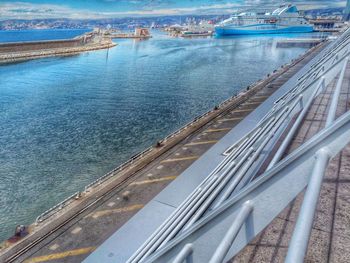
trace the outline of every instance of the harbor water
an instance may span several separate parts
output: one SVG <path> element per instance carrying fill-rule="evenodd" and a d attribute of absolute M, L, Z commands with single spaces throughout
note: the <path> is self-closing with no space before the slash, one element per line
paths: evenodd
<path fill-rule="evenodd" d="M 50 40 L 55 40 L 62 39 L 73 38 L 91 30 L 87 29 L 58 29 L 54 30 L 50 29 L 43 30 L 22 30 L 20 31 L 16 30 L 0 31 L 0 43 L 15 42 L 31 41 Z"/>
<path fill-rule="evenodd" d="M 203 38 L 191 39 L 171 38 L 162 33 L 154 33 L 154 38 L 147 40 L 115 40 L 119 45 L 109 50 L 101 50 L 68 57 L 47 58 L 20 63 L 0 66 L 0 241 L 12 235 L 17 224 L 30 224 L 41 213 L 123 162 L 133 155 L 149 146 L 216 105 L 286 63 L 304 53 L 307 49 L 301 48 L 280 49 L 275 46 L 277 39 L 286 37 L 277 35 L 222 38 Z M 0 32 L 0 40 L 6 38 L 6 32 Z M 23 42 L 23 37 L 18 32 L 17 37 Z"/>

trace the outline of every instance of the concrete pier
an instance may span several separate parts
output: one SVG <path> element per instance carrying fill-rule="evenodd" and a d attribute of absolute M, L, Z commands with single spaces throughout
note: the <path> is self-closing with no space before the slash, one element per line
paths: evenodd
<path fill-rule="evenodd" d="M 25 42 L 13 43 L 4 43 L 0 44 L 0 65 L 3 64 L 18 62 L 23 61 L 40 58 L 56 56 L 69 56 L 78 54 L 84 52 L 102 49 L 108 49 L 117 45 L 111 41 L 111 38 L 107 37 L 103 37 L 92 33 L 88 33 L 73 39 L 69 39 L 46 41 Z"/>
<path fill-rule="evenodd" d="M 0 246 L 0 262 L 80 262 L 126 222 L 155 196 L 202 155 L 245 117 L 264 101 L 282 85 L 321 50 L 325 43 L 311 49 L 303 56 L 273 73 L 263 80 L 259 81 L 240 94 L 229 99 L 167 138 L 140 157 L 136 158 L 122 169 L 112 173 L 108 179 L 93 187 L 88 188 L 78 196 L 74 197 L 67 206 L 62 206 L 42 222 L 38 222 L 30 227 L 30 234 L 15 244 L 5 243 Z"/>
<path fill-rule="evenodd" d="M 317 45 L 323 41 L 325 41 L 324 39 L 316 38 L 300 38 L 298 39 L 283 39 L 278 41 L 276 45 L 279 48 L 301 47 L 304 47 L 309 48 Z"/>

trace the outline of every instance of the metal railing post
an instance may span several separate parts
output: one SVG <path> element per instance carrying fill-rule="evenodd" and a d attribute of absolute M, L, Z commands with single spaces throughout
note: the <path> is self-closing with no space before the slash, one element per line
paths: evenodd
<path fill-rule="evenodd" d="M 336 115 L 337 106 L 339 98 L 341 91 L 342 83 L 344 78 L 345 72 L 347 65 L 349 57 L 346 57 L 338 80 L 337 83 L 332 100 L 327 118 L 326 123 L 326 127 L 330 126 L 335 119 Z"/>
<path fill-rule="evenodd" d="M 316 153 L 316 160 L 310 180 L 306 190 L 303 202 L 299 214 L 292 237 L 285 262 L 288 263 L 302 263 L 306 254 L 313 224 L 315 212 L 317 205 L 325 171 L 327 167 L 330 156 L 326 148 L 323 148 Z M 326 122 L 326 128 L 330 126 L 334 122 L 336 115 L 337 106 L 348 60 L 348 57 L 346 57 L 335 88 Z"/>
<path fill-rule="evenodd" d="M 254 207 L 251 201 L 246 201 L 243 205 L 233 223 L 229 229 L 228 229 L 226 234 L 214 253 L 212 257 L 209 262 L 210 263 L 219 263 L 223 262 L 224 259 L 232 245 L 236 237 L 245 221 L 252 211 Z"/>
<path fill-rule="evenodd" d="M 176 257 L 172 263 L 183 263 L 185 261 L 187 263 L 192 263 L 193 261 L 192 255 L 193 251 L 193 245 L 190 243 L 187 243 Z"/>
<path fill-rule="evenodd" d="M 315 212 L 317 205 L 323 179 L 324 174 L 329 160 L 329 155 L 327 149 L 322 149 L 317 152 L 316 157 L 316 162 L 314 166 L 313 170 L 304 198 L 295 227 L 290 244 L 285 262 L 288 263 L 300 263 L 304 262 L 304 257 L 305 257 L 312 228 L 314 217 Z"/>
<path fill-rule="evenodd" d="M 302 121 L 305 117 L 308 111 L 311 106 L 313 101 L 317 94 L 320 88 L 322 89 L 320 90 L 324 89 L 325 85 L 324 82 L 324 78 L 322 78 L 318 86 L 299 115 L 288 134 L 277 151 L 270 163 L 267 169 L 267 170 L 271 168 L 280 160 L 282 156 L 285 152 L 290 143 L 293 138 L 294 135 L 298 129 Z"/>

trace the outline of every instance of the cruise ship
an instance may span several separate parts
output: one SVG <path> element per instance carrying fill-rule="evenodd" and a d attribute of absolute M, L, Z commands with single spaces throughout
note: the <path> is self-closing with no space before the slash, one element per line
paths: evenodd
<path fill-rule="evenodd" d="M 216 34 L 220 36 L 229 35 L 242 35 L 261 34 L 296 33 L 301 33 L 312 32 L 313 28 L 304 17 L 300 15 L 296 6 L 289 4 L 280 7 L 271 12 L 244 12 L 233 16 L 217 25 L 215 29 Z"/>

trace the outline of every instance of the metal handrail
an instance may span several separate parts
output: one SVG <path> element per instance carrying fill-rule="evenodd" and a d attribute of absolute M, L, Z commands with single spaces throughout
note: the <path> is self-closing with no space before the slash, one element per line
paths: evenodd
<path fill-rule="evenodd" d="M 289 145 L 293 137 L 300 125 L 302 121 L 305 117 L 315 98 L 319 91 L 325 89 L 324 78 L 322 78 L 319 84 L 303 109 L 302 110 L 288 134 L 280 146 L 267 168 L 267 170 L 271 168 L 279 161 Z"/>
<path fill-rule="evenodd" d="M 192 263 L 192 260 L 193 246 L 190 242 L 188 245 L 187 243 L 179 253 L 172 263 L 184 263 L 182 262 L 186 261 L 186 263 Z"/>
<path fill-rule="evenodd" d="M 317 205 L 325 172 L 330 156 L 329 152 L 326 148 L 322 148 L 316 153 L 315 157 L 316 159 L 311 177 L 305 193 L 304 198 L 298 217 L 287 254 L 286 261 L 288 263 L 302 263 L 306 254 L 309 239 L 311 234 L 315 212 Z M 326 128 L 330 126 L 334 122 L 336 115 L 337 106 L 346 69 L 348 62 L 348 56 L 345 60 L 333 95 L 326 122 Z"/>
<path fill-rule="evenodd" d="M 42 222 L 52 216 L 53 216 L 56 210 L 61 210 L 70 203 L 74 200 L 78 198 L 80 196 L 80 192 L 77 192 L 73 194 L 59 203 L 47 210 L 38 216 L 35 221 L 35 224 L 38 224 Z"/>
<path fill-rule="evenodd" d="M 248 217 L 252 212 L 254 208 L 254 207 L 251 201 L 246 201 L 243 205 L 238 214 L 235 218 L 232 224 L 228 230 L 225 236 L 217 248 L 209 262 L 210 263 L 219 263 L 223 262 L 225 257 L 232 245 L 235 239 L 243 225 L 246 221 Z"/>
<path fill-rule="evenodd" d="M 203 260 L 201 253 L 206 253 L 206 257 L 213 255 L 206 252 L 212 252 L 212 248 L 217 241 L 218 235 L 224 233 L 223 236 L 227 233 L 227 216 L 230 214 L 237 214 L 240 208 L 246 201 L 250 200 L 254 202 L 254 215 L 248 223 L 245 229 L 240 232 L 235 241 L 237 241 L 233 250 L 236 254 L 240 250 L 272 221 L 299 192 L 307 184 L 306 177 L 311 158 L 321 149 L 325 146 L 329 149 L 329 153 L 333 157 L 346 145 L 350 142 L 350 112 L 347 112 L 336 120 L 331 126 L 321 131 L 285 158 L 272 169 L 267 171 L 257 179 L 217 209 L 211 211 L 195 225 L 153 254 L 146 261 L 147 263 L 160 262 L 168 262 L 173 256 L 173 249 L 177 250 L 179 245 L 190 242 L 194 244 L 194 251 L 198 251 L 194 255 L 194 260 L 198 259 L 197 255 Z M 280 188 L 281 186 L 288 187 L 292 184 L 296 184 L 287 191 Z M 204 248 L 196 246 L 197 239 Z M 276 199 L 276 194 L 283 195 Z M 293 172 L 296 167 L 299 173 Z M 234 255 L 230 251 L 230 256 L 227 260 Z M 205 240 L 211 243 L 205 245 Z M 284 198 L 283 194 L 287 194 Z"/>
<path fill-rule="evenodd" d="M 128 262 L 136 262 L 145 258 L 154 251 L 157 247 L 161 247 L 173 237 L 185 224 L 193 214 L 202 204 L 208 197 L 209 202 L 205 202 L 205 207 L 216 197 L 218 190 L 216 189 L 214 196 L 209 196 L 214 189 L 219 185 L 224 176 L 216 176 L 207 184 L 201 184 L 199 187 L 200 191 L 195 190 L 196 195 L 190 195 L 189 199 L 185 200 L 178 210 L 178 214 L 170 216 L 171 220 L 166 222 L 166 227 L 162 225 L 156 232 L 155 236 L 152 236 L 151 239 L 146 242 L 143 248 L 135 253 L 135 258 L 132 257 Z M 278 128 L 283 123 L 284 119 L 280 122 L 278 121 L 282 115 L 289 111 L 289 107 L 287 105 L 286 111 L 280 113 L 280 117 L 274 119 L 274 117 L 265 125 L 265 129 L 261 129 L 263 136 L 267 136 L 266 128 L 268 127 L 272 128 L 271 124 L 279 123 Z M 253 153 L 250 149 L 240 162 L 241 164 Z M 231 179 L 240 166 L 236 165 L 234 170 L 225 182 Z M 264 141 L 265 145 L 272 137 L 270 133 L 267 140 Z M 299 100 L 295 100 L 291 109 L 293 109 Z M 220 184 L 219 191 L 226 184 Z M 231 156 L 227 156 L 226 159 L 232 160 Z M 193 224 L 193 221 L 190 221 L 189 225 Z M 237 151 L 230 154 L 235 155 Z M 224 160 L 223 162 L 227 164 L 228 162 Z M 220 169 L 222 169 L 222 164 L 220 164 Z M 199 210 L 203 212 L 203 207 Z M 211 173 L 211 177 L 215 174 Z"/>
<path fill-rule="evenodd" d="M 309 70 L 299 79 L 294 88 L 282 95 L 276 102 L 270 112 L 266 114 L 263 121 L 259 123 L 257 127 L 244 137 L 236 144 L 229 147 L 230 150 L 223 160 L 205 179 L 192 193 L 137 251 L 132 255 L 128 262 L 139 262 L 145 260 L 155 251 L 162 248 L 183 229 L 186 233 L 192 229 L 194 224 L 206 211 L 212 202 L 220 194 L 221 198 L 212 209 L 214 210 L 218 209 L 222 206 L 243 177 L 247 175 L 248 170 L 253 166 L 254 161 L 260 158 L 260 154 L 265 146 L 272 143 L 271 140 L 275 132 L 281 131 L 282 124 L 288 124 L 291 119 L 287 120 L 293 109 L 302 99 L 306 99 L 306 106 L 300 105 L 301 111 L 298 116 L 297 127 L 304 117 L 314 98 L 319 92 L 320 88 L 329 84 L 332 77 L 334 76 L 333 71 L 349 54 L 349 49 L 345 47 L 349 44 L 350 32 L 348 29 L 342 37 L 338 39 L 326 53 L 325 55 L 315 62 L 313 67 Z M 332 50 L 337 50 L 338 53 L 342 52 L 340 58 L 331 61 L 333 54 Z M 235 178 L 222 194 L 223 188 L 221 182 L 230 182 L 231 178 Z M 275 164 L 280 158 L 282 153 L 278 153 L 274 162 Z M 292 136 L 290 132 L 286 139 L 290 140 Z M 250 159 L 242 168 L 242 165 L 249 157 Z M 316 91 L 310 89 L 316 86 Z M 282 116 L 281 121 L 275 121 Z M 288 140 L 283 147 L 285 150 Z M 293 128 L 293 135 L 294 133 L 297 128 Z M 284 116 L 282 115 L 286 112 L 289 112 Z M 268 132 L 270 128 L 273 132 Z M 196 210 L 198 214 L 193 214 Z M 321 60 L 322 65 L 318 64 Z M 302 97 L 307 94 L 308 97 Z M 279 138 L 276 136 L 275 141 Z"/>

